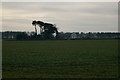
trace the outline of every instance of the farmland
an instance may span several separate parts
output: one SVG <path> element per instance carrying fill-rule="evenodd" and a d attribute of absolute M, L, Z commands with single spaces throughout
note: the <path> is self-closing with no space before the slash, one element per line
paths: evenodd
<path fill-rule="evenodd" d="M 49 41 L 45 40 L 47 41 L 3 41 L 2 48 L 3 54 L 2 52 L 3 64 L 3 78 L 114 78 L 118 77 L 118 64 L 117 60 L 118 56 L 118 41 L 116 40 L 53 40 Z"/>

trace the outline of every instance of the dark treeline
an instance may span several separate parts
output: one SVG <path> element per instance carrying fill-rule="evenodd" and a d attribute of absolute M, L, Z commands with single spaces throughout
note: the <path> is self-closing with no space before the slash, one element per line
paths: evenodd
<path fill-rule="evenodd" d="M 5 40 L 46 40 L 57 39 L 58 37 L 58 32 L 57 28 L 55 24 L 47 23 L 46 23 L 42 21 L 38 21 L 34 20 L 33 22 L 32 20 L 32 24 L 35 28 L 35 32 L 30 33 L 24 32 L 9 32 L 11 31 L 3 32 L 2 35 L 2 39 Z M 38 26 L 40 30 L 40 31 L 39 35 L 37 32 L 37 28 L 36 27 Z"/>
<path fill-rule="evenodd" d="M 46 35 L 42 34 L 38 34 L 38 35 L 34 32 L 17 32 L 11 31 L 8 31 L 4 32 L 0 32 L 1 35 L 2 33 L 2 39 L 5 40 L 70 40 L 71 38 L 71 40 L 86 39 L 120 39 L 120 33 L 114 32 L 95 32 L 97 33 L 93 32 L 83 33 L 84 32 L 78 33 L 80 32 L 65 32 L 67 33 L 61 32 L 57 33 L 57 37 L 56 37 L 53 35 L 49 35 L 49 39 Z"/>
<path fill-rule="evenodd" d="M 56 26 L 56 24 L 46 23 L 42 21 L 38 21 L 34 20 L 33 22 L 32 20 L 32 24 L 35 28 L 35 31 L 33 32 L 18 32 L 12 31 L 0 32 L 1 35 L 2 33 L 2 39 L 5 40 L 67 40 L 71 39 L 72 40 L 87 39 L 119 39 L 120 37 L 120 33 L 114 32 L 95 32 L 97 33 L 93 32 L 87 32 L 89 33 L 80 32 L 82 33 L 76 32 L 65 32 L 67 33 L 62 32 L 58 32 L 58 30 Z M 36 27 L 38 26 L 40 31 L 39 35 L 37 32 L 38 31 Z"/>

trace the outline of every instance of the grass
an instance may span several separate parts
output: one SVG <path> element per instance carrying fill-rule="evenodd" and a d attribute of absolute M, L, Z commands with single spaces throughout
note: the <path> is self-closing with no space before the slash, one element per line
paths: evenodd
<path fill-rule="evenodd" d="M 117 78 L 118 76 L 118 64 L 117 60 L 118 52 L 118 41 L 116 40 L 64 40 L 58 41 L 60 40 L 56 41 L 3 41 L 3 47 L 2 45 L 3 55 L 3 78 Z"/>

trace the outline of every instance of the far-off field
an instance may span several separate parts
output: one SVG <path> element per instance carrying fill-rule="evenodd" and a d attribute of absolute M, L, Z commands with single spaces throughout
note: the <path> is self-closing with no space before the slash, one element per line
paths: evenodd
<path fill-rule="evenodd" d="M 3 52 L 2 56 L 3 60 L 3 78 L 117 78 L 118 76 L 118 40 L 45 40 L 43 41 L 3 41 L 3 47 L 2 45 Z"/>

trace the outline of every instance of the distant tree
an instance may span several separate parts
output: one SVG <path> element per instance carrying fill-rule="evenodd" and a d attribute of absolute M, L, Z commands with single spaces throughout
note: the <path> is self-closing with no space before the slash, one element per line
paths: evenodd
<path fill-rule="evenodd" d="M 44 25 L 44 29 L 45 37 L 46 35 L 48 39 L 52 38 L 53 37 L 53 33 L 56 33 L 56 38 L 58 34 L 58 31 L 55 25 L 49 23 L 45 23 Z"/>
<path fill-rule="evenodd" d="M 19 40 L 28 40 L 29 38 L 27 34 L 28 33 L 22 32 L 18 34 L 17 33 L 16 39 Z"/>
<path fill-rule="evenodd" d="M 43 31 L 44 22 L 40 21 L 36 21 L 36 23 L 40 28 L 40 35 Z"/>
<path fill-rule="evenodd" d="M 37 24 L 35 19 L 32 23 L 33 26 L 35 26 L 35 32 L 37 35 L 37 30 L 36 26 Z"/>
<path fill-rule="evenodd" d="M 56 33 L 56 38 L 58 35 L 58 31 L 55 24 L 47 23 L 45 23 L 41 21 L 33 21 L 32 23 L 35 27 L 35 32 L 37 33 L 36 25 L 38 25 L 40 28 L 40 34 L 42 34 L 45 39 L 52 39 L 53 37 L 53 33 Z"/>

